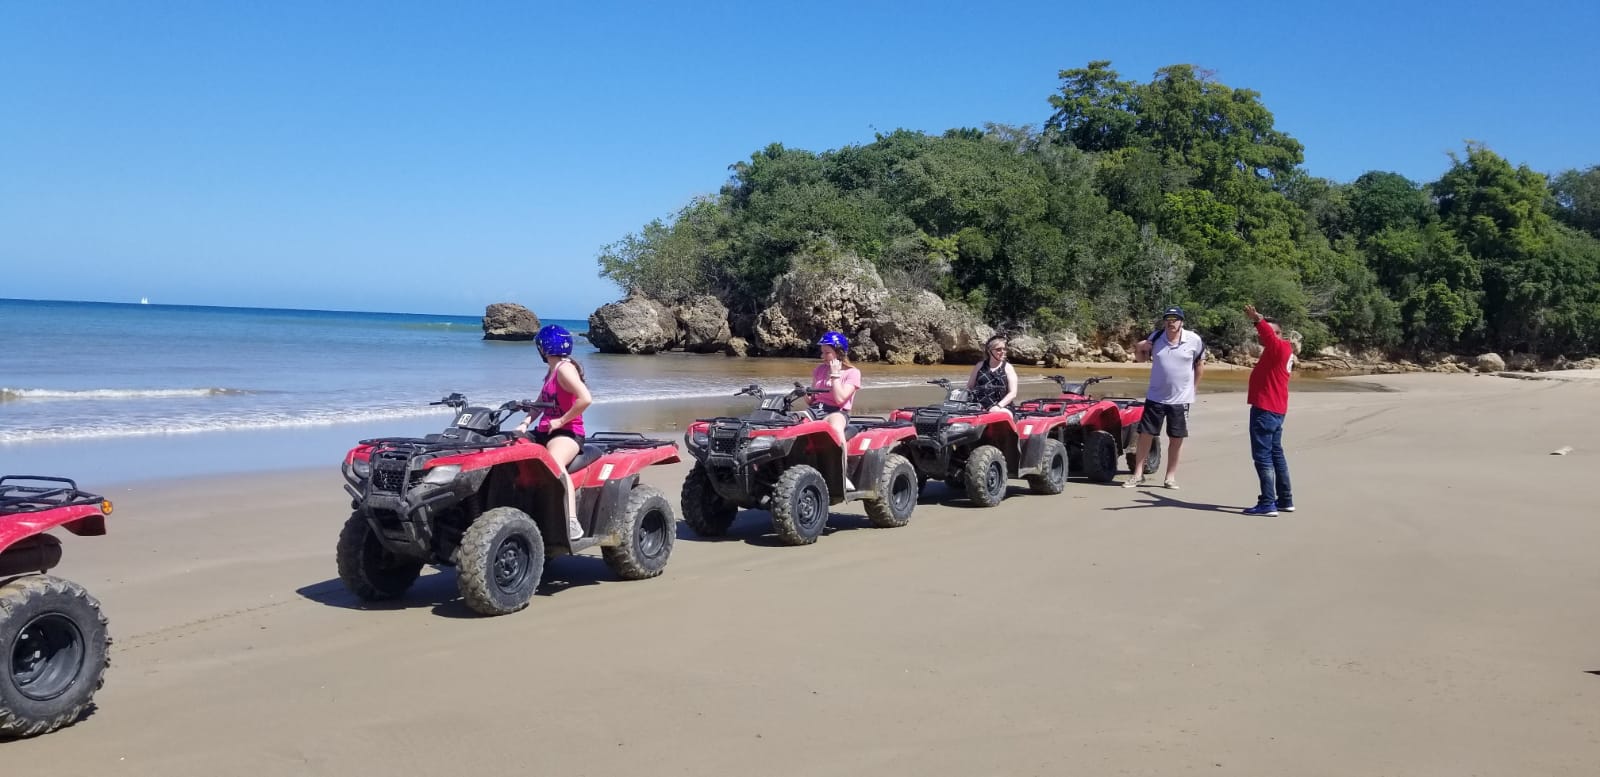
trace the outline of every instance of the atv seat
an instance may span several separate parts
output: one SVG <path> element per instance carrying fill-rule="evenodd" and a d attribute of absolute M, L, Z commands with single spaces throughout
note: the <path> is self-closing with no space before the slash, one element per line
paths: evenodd
<path fill-rule="evenodd" d="M 583 444 L 579 455 L 567 466 L 567 473 L 572 474 L 591 464 L 606 453 L 607 449 L 599 444 Z"/>

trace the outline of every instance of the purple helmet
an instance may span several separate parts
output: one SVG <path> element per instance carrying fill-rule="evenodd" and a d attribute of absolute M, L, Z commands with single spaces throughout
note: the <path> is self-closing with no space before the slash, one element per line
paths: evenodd
<path fill-rule="evenodd" d="M 819 346 L 828 346 L 832 347 L 841 354 L 847 354 L 849 349 L 849 342 L 847 338 L 839 332 L 833 331 L 828 331 L 818 341 Z"/>
<path fill-rule="evenodd" d="M 574 340 L 570 332 L 561 326 L 551 324 L 542 327 L 535 336 L 536 344 L 544 355 L 567 356 L 572 353 Z"/>

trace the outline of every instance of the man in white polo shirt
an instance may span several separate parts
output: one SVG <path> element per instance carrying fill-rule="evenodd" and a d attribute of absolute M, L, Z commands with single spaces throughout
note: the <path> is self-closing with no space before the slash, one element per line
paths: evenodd
<path fill-rule="evenodd" d="M 1152 441 L 1160 436 L 1162 427 L 1166 426 L 1169 441 L 1164 487 L 1178 489 L 1175 477 L 1183 441 L 1188 435 L 1187 423 L 1190 405 L 1195 401 L 1196 389 L 1203 373 L 1204 343 L 1199 335 L 1184 328 L 1184 311 L 1179 307 L 1170 307 L 1163 312 L 1163 327 L 1135 346 L 1136 361 L 1151 360 L 1152 368 L 1142 419 L 1138 427 L 1139 436 L 1133 473 L 1123 485 L 1132 488 L 1142 484 L 1144 466 Z"/>

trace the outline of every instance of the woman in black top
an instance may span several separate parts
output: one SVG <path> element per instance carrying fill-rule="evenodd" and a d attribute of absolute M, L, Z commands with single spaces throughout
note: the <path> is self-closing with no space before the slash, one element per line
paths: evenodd
<path fill-rule="evenodd" d="M 983 404 L 988 409 L 1009 411 L 1008 405 L 1015 398 L 1018 388 L 1018 379 L 1014 367 L 1005 359 L 1008 349 L 1006 339 L 1000 335 L 995 335 L 988 340 L 985 347 L 985 358 L 974 367 L 967 383 L 967 388 L 973 401 Z"/>

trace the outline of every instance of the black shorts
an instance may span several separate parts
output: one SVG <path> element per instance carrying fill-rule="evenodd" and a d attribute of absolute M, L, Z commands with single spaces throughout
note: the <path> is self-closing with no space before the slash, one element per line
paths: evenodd
<path fill-rule="evenodd" d="M 1164 421 L 1167 429 L 1168 436 L 1172 438 L 1182 438 L 1188 436 L 1187 422 L 1189 413 L 1189 404 L 1167 404 L 1155 402 L 1147 399 L 1144 404 L 1143 414 L 1137 429 L 1138 433 L 1160 436 Z"/>
<path fill-rule="evenodd" d="M 549 432 L 534 432 L 530 433 L 530 439 L 541 445 L 547 445 L 550 440 L 555 437 L 567 437 L 572 439 L 579 445 L 580 451 L 585 442 L 584 435 L 579 435 L 566 428 L 562 428 Z"/>
<path fill-rule="evenodd" d="M 844 415 L 847 421 L 850 416 L 849 412 L 841 408 L 820 404 L 810 405 L 813 418 L 817 420 L 824 420 L 828 415 L 836 413 Z"/>

